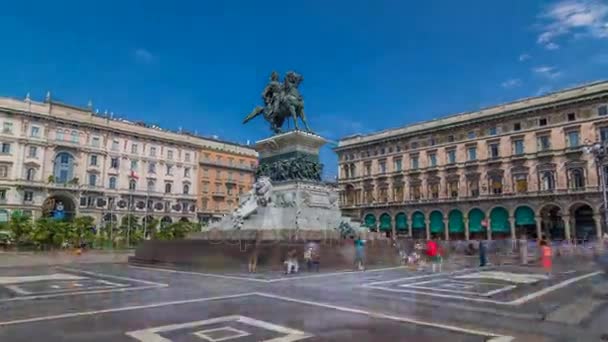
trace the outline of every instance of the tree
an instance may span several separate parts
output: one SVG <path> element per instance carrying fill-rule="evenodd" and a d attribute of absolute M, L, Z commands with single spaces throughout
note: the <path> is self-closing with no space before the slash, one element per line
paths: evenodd
<path fill-rule="evenodd" d="M 161 228 L 157 236 L 158 239 L 162 240 L 181 239 L 186 237 L 189 232 L 194 230 L 194 225 L 189 222 L 183 222 L 179 221 L 166 226 Z"/>
<path fill-rule="evenodd" d="M 13 240 L 18 244 L 22 244 L 27 242 L 33 228 L 33 223 L 31 217 L 23 214 L 19 211 L 14 211 L 11 216 L 8 225 L 8 230 L 11 232 Z"/>
<path fill-rule="evenodd" d="M 124 216 L 121 220 L 121 224 L 119 228 L 120 232 L 120 239 L 123 243 L 127 247 L 140 242 L 143 240 L 143 233 L 141 229 L 141 226 L 138 222 L 138 218 L 131 214 L 129 214 Z"/>
<path fill-rule="evenodd" d="M 36 221 L 30 235 L 31 240 L 38 248 L 43 249 L 57 247 L 61 247 L 65 245 L 73 234 L 73 227 L 68 223 L 54 220 L 50 218 L 41 218 Z"/>
<path fill-rule="evenodd" d="M 148 235 L 150 239 L 155 239 L 158 232 L 158 229 L 160 221 L 154 218 L 149 219 L 148 221 L 147 218 L 143 218 L 144 221 L 142 225 L 142 229 L 144 230 L 144 238 L 146 238 L 146 234 Z"/>
<path fill-rule="evenodd" d="M 76 246 L 80 246 L 83 244 L 88 244 L 92 243 L 95 237 L 94 228 L 95 225 L 94 218 L 90 216 L 80 216 L 76 217 L 72 223 L 73 231 L 73 238 L 71 241 L 72 245 Z"/>

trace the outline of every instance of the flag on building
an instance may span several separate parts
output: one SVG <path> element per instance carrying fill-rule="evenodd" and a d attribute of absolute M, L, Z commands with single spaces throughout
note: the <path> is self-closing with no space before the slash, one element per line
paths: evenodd
<path fill-rule="evenodd" d="M 133 170 L 131 170 L 130 173 L 130 178 L 135 179 L 139 179 L 139 177 L 137 173 Z"/>

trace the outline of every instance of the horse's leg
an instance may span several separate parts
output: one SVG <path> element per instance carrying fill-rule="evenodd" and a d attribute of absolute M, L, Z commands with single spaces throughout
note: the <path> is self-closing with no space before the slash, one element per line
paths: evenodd
<path fill-rule="evenodd" d="M 294 122 L 294 127 L 296 131 L 299 130 L 298 123 L 297 113 L 294 105 L 290 106 L 290 112 Z"/>
<path fill-rule="evenodd" d="M 307 122 L 307 120 L 302 106 L 301 108 L 300 106 L 299 111 L 299 115 L 301 118 L 303 123 L 304 123 L 306 131 L 308 132 L 312 132 Z"/>

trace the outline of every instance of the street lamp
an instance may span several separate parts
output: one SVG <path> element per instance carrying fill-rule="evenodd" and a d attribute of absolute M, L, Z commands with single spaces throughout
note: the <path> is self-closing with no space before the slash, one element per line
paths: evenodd
<path fill-rule="evenodd" d="M 587 145 L 582 148 L 585 153 L 593 155 L 593 157 L 597 167 L 599 168 L 600 187 L 602 193 L 603 205 L 604 212 L 603 210 L 604 225 L 608 228 L 608 199 L 606 190 L 606 177 L 604 164 L 608 161 L 608 141 L 602 142 L 597 142 L 590 144 L 586 141 Z M 600 243 L 600 248 L 603 248 L 603 229 L 600 229 L 600 236 L 597 237 Z"/>

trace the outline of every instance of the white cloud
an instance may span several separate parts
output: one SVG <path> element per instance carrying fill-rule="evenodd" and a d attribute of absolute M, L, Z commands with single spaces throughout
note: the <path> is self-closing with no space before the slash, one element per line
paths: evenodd
<path fill-rule="evenodd" d="M 510 89 L 514 88 L 519 87 L 522 85 L 522 81 L 519 79 L 509 79 L 501 83 L 501 86 L 506 89 Z"/>
<path fill-rule="evenodd" d="M 551 90 L 551 87 L 547 86 L 542 86 L 537 90 L 536 95 L 537 96 L 543 95 L 547 93 Z"/>
<path fill-rule="evenodd" d="M 551 79 L 554 79 L 560 76 L 561 76 L 561 72 L 550 66 L 540 66 L 532 69 L 533 72 L 540 76 Z"/>
<path fill-rule="evenodd" d="M 571 35 L 578 37 L 584 35 L 596 38 L 608 38 L 608 4 L 598 0 L 562 0 L 553 5 L 548 7 L 539 15 L 542 31 L 537 38 L 537 42 L 549 50 L 553 50 L 559 47 L 554 41 L 559 37 Z"/>
<path fill-rule="evenodd" d="M 520 54 L 519 58 L 518 58 L 520 62 L 523 62 L 531 58 L 531 56 L 530 55 L 526 53 L 521 53 L 523 54 Z"/>
<path fill-rule="evenodd" d="M 147 64 L 153 63 L 156 59 L 156 57 L 148 50 L 144 48 L 139 48 L 134 51 L 134 53 L 135 59 L 139 62 Z"/>

